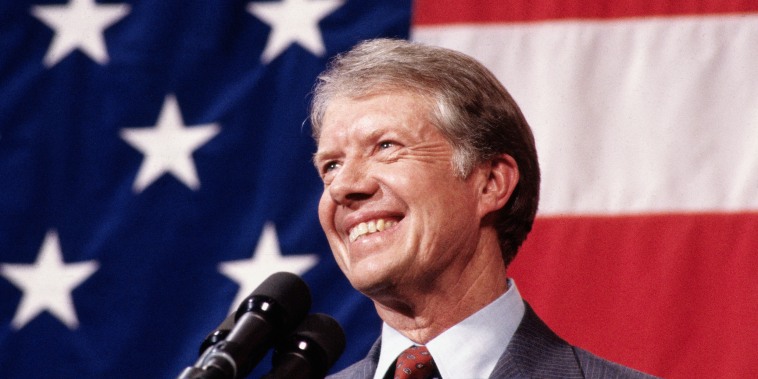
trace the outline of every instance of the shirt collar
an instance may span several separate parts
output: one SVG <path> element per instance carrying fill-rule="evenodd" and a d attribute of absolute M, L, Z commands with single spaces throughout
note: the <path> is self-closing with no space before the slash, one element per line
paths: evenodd
<path fill-rule="evenodd" d="M 467 377 L 486 378 L 490 375 L 520 323 L 525 311 L 524 303 L 514 281 L 509 278 L 507 291 L 494 301 L 433 339 L 426 345 L 435 361 L 442 378 L 458 378 Z M 382 330 L 382 338 L 380 356 L 374 379 L 381 379 L 401 352 L 415 343 L 384 322 Z M 466 344 L 465 349 L 460 348 L 463 340 Z"/>

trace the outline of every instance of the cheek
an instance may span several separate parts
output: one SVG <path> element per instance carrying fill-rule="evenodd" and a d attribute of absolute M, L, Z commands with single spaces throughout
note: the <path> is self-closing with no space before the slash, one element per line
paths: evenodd
<path fill-rule="evenodd" d="M 340 267 L 344 270 L 345 266 L 344 262 L 346 258 L 342 256 L 345 252 L 345 248 L 342 239 L 337 230 L 335 223 L 335 215 L 337 211 L 337 205 L 332 201 L 330 196 L 325 192 L 320 201 L 318 209 L 319 220 L 336 261 Z"/>
<path fill-rule="evenodd" d="M 318 206 L 318 215 L 320 223 L 322 227 L 327 234 L 334 229 L 333 222 L 334 209 L 334 205 L 326 191 L 325 190 L 320 199 Z"/>
<path fill-rule="evenodd" d="M 438 185 L 437 189 L 430 191 L 436 196 L 430 196 L 426 200 L 427 214 L 424 215 L 429 228 L 433 229 L 433 232 L 437 238 L 445 239 L 447 243 L 457 240 L 472 229 L 477 229 L 480 221 L 478 216 L 478 205 L 476 199 L 476 194 L 471 192 L 467 187 L 459 183 L 447 182 L 448 183 Z"/>

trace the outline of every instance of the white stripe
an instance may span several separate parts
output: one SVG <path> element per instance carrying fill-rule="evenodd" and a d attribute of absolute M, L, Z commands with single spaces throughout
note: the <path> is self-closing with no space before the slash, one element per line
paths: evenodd
<path fill-rule="evenodd" d="M 413 40 L 449 47 L 475 56 L 496 74 L 520 104 L 535 133 L 543 172 L 543 181 L 540 214 L 625 214 L 659 212 L 758 211 L 758 14 L 719 17 L 648 18 L 607 21 L 570 21 L 518 24 L 417 27 L 413 30 Z"/>

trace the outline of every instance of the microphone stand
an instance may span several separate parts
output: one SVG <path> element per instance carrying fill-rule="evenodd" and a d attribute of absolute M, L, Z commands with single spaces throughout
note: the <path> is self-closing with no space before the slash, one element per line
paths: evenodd
<path fill-rule="evenodd" d="M 226 350 L 225 346 L 218 346 L 225 344 L 227 341 L 222 341 L 210 347 L 201 355 L 193 366 L 189 366 L 181 372 L 177 379 L 235 379 L 237 368 L 233 358 L 223 350 Z"/>
<path fill-rule="evenodd" d="M 272 275 L 261 283 L 240 305 L 235 314 L 227 317 L 217 329 L 208 336 L 201 346 L 212 345 L 203 352 L 194 365 L 185 368 L 176 379 L 240 379 L 249 374 L 275 342 L 295 328 L 305 317 L 311 305 L 310 291 L 305 282 L 295 274 L 280 272 Z"/>

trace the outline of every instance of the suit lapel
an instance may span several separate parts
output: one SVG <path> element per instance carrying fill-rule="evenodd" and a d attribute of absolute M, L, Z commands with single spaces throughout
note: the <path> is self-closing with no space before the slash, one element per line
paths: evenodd
<path fill-rule="evenodd" d="M 505 351 L 498 361 L 489 379 L 516 378 L 552 377 L 569 378 L 585 378 L 579 365 L 573 347 L 559 337 L 542 322 L 529 305 L 525 303 L 526 307 L 524 316 Z M 381 339 L 377 339 L 365 358 L 357 362 L 339 373 L 329 377 L 331 379 L 371 379 L 376 371 L 380 353 Z"/>
<path fill-rule="evenodd" d="M 372 379 L 378 364 L 381 347 L 381 337 L 373 344 L 366 357 L 341 371 L 328 377 L 328 379 Z"/>
<path fill-rule="evenodd" d="M 545 377 L 580 378 L 584 377 L 572 347 L 553 332 L 542 322 L 529 305 L 525 303 L 526 307 L 524 317 L 504 353 L 499 360 L 490 378 L 522 378 Z"/>

